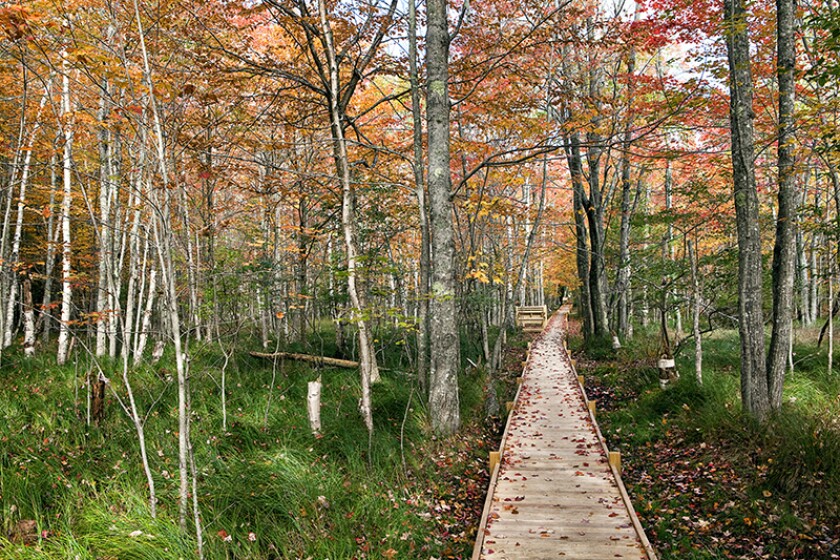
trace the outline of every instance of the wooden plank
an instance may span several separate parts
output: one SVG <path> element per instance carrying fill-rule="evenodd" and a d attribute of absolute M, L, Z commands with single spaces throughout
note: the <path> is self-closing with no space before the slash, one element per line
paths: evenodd
<path fill-rule="evenodd" d="M 621 481 L 615 462 L 615 455 L 609 454 L 594 417 L 595 401 L 587 402 L 582 385 L 570 363 L 561 331 L 566 317 L 561 313 L 553 317 L 542 336 L 532 345 L 513 408 L 505 428 L 505 454 L 492 478 L 473 558 L 516 560 L 554 558 L 595 560 L 625 558 L 656 560 L 656 556 L 646 539 Z M 517 309 L 517 318 L 529 321 L 526 308 Z"/>

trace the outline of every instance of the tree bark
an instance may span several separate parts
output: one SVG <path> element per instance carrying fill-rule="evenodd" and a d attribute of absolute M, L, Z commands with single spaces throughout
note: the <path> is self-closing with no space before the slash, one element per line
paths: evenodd
<path fill-rule="evenodd" d="M 771 336 L 767 367 L 767 380 L 770 408 L 775 410 L 781 407 L 784 377 L 793 325 L 794 291 L 794 277 L 796 261 L 796 220 L 798 195 L 795 182 L 795 68 L 796 52 L 795 21 L 795 0 L 777 0 L 777 74 L 779 94 L 778 183 L 778 207 L 772 276 L 773 311 Z"/>
<path fill-rule="evenodd" d="M 408 38 L 409 42 L 409 74 L 411 91 L 413 130 L 413 159 L 412 164 L 415 182 L 415 195 L 417 199 L 420 228 L 421 246 L 419 266 L 418 306 L 417 371 L 421 391 L 428 391 L 429 348 L 430 268 L 430 234 L 423 168 L 423 128 L 421 115 L 419 75 L 417 65 L 417 28 L 415 0 L 408 0 L 409 18 Z"/>
<path fill-rule="evenodd" d="M 574 228 L 576 243 L 576 260 L 579 284 L 580 304 L 584 338 L 590 342 L 594 336 L 594 332 L 590 289 L 589 288 L 589 260 L 588 235 L 583 204 L 584 199 L 582 169 L 579 151 L 573 134 L 571 141 L 566 141 L 566 152 L 573 189 Z"/>
<path fill-rule="evenodd" d="M 167 317 L 174 345 L 178 387 L 178 429 L 179 451 L 179 524 L 182 530 L 186 528 L 190 482 L 189 471 L 190 446 L 189 441 L 190 426 L 187 365 L 186 356 L 182 349 L 182 336 L 172 256 L 173 248 L 171 221 L 171 198 L 166 161 L 164 136 L 154 92 L 154 87 L 141 19 L 138 0 L 133 1 L 138 31 L 140 48 L 143 60 L 143 74 L 148 90 L 148 100 L 152 115 L 157 151 L 157 163 L 161 177 L 163 201 L 161 205 L 157 192 L 153 193 L 152 200 L 157 215 L 152 221 L 155 242 L 162 281 L 167 297 Z"/>
<path fill-rule="evenodd" d="M 755 168 L 753 89 L 747 16 L 743 0 L 724 0 L 727 51 L 729 64 L 731 149 L 733 165 L 734 195 L 739 253 L 739 330 L 741 349 L 741 394 L 743 407 L 748 412 L 760 418 L 766 416 L 770 408 L 766 369 L 762 300 L 762 264 L 758 198 L 756 189 Z"/>
<path fill-rule="evenodd" d="M 51 78 L 42 96 L 34 124 L 27 143 L 28 147 L 24 156 L 23 167 L 20 180 L 15 227 L 12 242 L 11 253 L 8 258 L 10 270 L 8 297 L 6 301 L 6 318 L 4 322 L 3 337 L 3 348 L 8 347 L 12 342 L 14 330 L 14 316 L 16 311 L 21 239 L 23 230 L 24 214 L 26 203 L 26 194 L 31 168 L 32 151 L 41 125 L 41 114 L 51 92 Z"/>
<path fill-rule="evenodd" d="M 42 311 L 39 319 L 42 329 L 42 341 L 46 344 L 49 340 L 53 320 L 52 311 L 52 296 L 53 276 L 55 265 L 55 252 L 57 241 L 57 235 L 59 231 L 55 224 L 55 197 L 58 183 L 57 164 L 57 157 L 54 151 L 50 161 L 50 177 L 49 214 L 47 221 L 47 245 L 45 259 L 45 275 L 44 292 L 42 302 Z"/>
<path fill-rule="evenodd" d="M 34 310 L 30 278 L 26 277 L 23 281 L 22 305 L 24 330 L 24 352 L 27 357 L 35 356 L 35 325 Z"/>
<path fill-rule="evenodd" d="M 455 278 L 455 250 L 450 163 L 450 105 L 448 89 L 450 39 L 447 16 L 448 0 L 427 0 L 427 112 L 428 134 L 428 185 L 430 197 L 430 225 L 432 241 L 431 250 L 433 263 L 430 314 L 431 356 L 429 410 L 433 431 L 444 435 L 454 433 L 460 426 L 458 379 L 459 357 Z"/>
<path fill-rule="evenodd" d="M 799 291 L 799 320 L 804 325 L 809 325 L 813 322 L 810 315 L 809 286 L 810 272 L 808 266 L 808 255 L 806 249 L 806 244 L 804 235 L 801 228 L 797 227 L 796 241 L 797 265 L 797 280 Z"/>
<path fill-rule="evenodd" d="M 333 145 L 334 159 L 342 189 L 342 224 L 346 248 L 347 264 L 347 285 L 352 307 L 351 314 L 358 328 L 360 352 L 362 396 L 360 404 L 360 410 L 369 433 L 373 432 L 372 410 L 370 389 L 371 384 L 378 375 L 378 369 L 367 323 L 364 317 L 364 307 L 357 284 L 358 249 L 356 243 L 356 229 L 354 209 L 354 190 L 350 179 L 349 160 L 344 132 L 344 125 L 339 105 L 340 90 L 339 83 L 339 70 L 332 30 L 327 18 L 325 0 L 319 0 L 318 7 L 324 46 L 327 58 L 330 88 L 328 97 Z"/>
<path fill-rule="evenodd" d="M 99 268 L 96 302 L 96 342 L 95 353 L 98 358 L 106 353 L 107 336 L 112 318 L 109 303 L 108 276 L 112 267 L 111 259 L 110 240 L 111 236 L 110 191 L 109 132 L 105 124 L 108 117 L 108 81 L 104 80 L 102 86 L 99 113 L 97 117 L 99 124 L 98 136 L 99 148 L 99 218 L 97 239 L 99 246 L 98 264 Z"/>
<path fill-rule="evenodd" d="M 633 85 L 636 59 L 635 47 L 631 46 L 627 58 L 627 74 L 628 78 L 627 95 L 627 104 L 623 135 L 623 152 L 620 163 L 622 192 L 621 205 L 621 216 L 619 238 L 619 266 L 616 289 L 618 293 L 617 334 L 621 337 L 628 337 L 629 325 L 629 289 L 631 269 L 630 264 L 630 225 L 633 207 L 631 200 L 631 192 L 632 188 L 631 179 L 630 154 L 633 140 L 632 136 L 634 89 Z M 634 22 L 638 22 L 639 12 L 636 8 L 634 16 Z"/>
<path fill-rule="evenodd" d="M 690 262 L 692 286 L 692 328 L 694 340 L 695 360 L 695 377 L 699 385 L 702 384 L 702 334 L 700 326 L 701 302 L 701 289 L 699 280 L 698 261 L 698 245 L 696 241 L 696 231 L 695 234 L 695 241 L 688 241 L 688 250 Z"/>
<path fill-rule="evenodd" d="M 62 51 L 62 92 L 61 103 L 62 127 L 64 139 L 63 164 L 63 194 L 61 218 L 62 228 L 62 298 L 60 327 L 57 354 L 57 363 L 62 366 L 66 361 L 68 356 L 70 337 L 70 323 L 72 311 L 72 288 L 71 281 L 72 277 L 71 258 L 72 252 L 70 214 L 72 202 L 72 155 L 73 133 L 73 120 L 70 102 L 69 73 L 69 66 L 66 53 Z"/>

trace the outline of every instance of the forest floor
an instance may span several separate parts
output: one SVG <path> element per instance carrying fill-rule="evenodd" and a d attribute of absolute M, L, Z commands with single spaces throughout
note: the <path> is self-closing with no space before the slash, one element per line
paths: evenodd
<path fill-rule="evenodd" d="M 705 341 L 703 384 L 695 381 L 693 357 L 677 358 L 681 379 L 666 390 L 659 389 L 655 366 L 658 341 L 635 338 L 631 350 L 578 352 L 578 371 L 585 375 L 588 397 L 598 402 L 599 421 L 610 448 L 622 450 L 624 478 L 649 537 L 662 560 L 751 559 L 840 559 L 840 373 L 827 374 L 825 350 L 816 352 L 814 331 L 801 331 L 795 347 L 796 371 L 786 380 L 784 405 L 781 413 L 760 427 L 740 413 L 737 332 L 719 332 Z"/>
<path fill-rule="evenodd" d="M 488 453 L 498 447 L 500 422 L 484 420 L 484 375 L 469 366 L 461 377 L 463 430 L 453 438 L 437 439 L 429 432 L 425 406 L 418 396 L 416 378 L 391 355 L 383 364 L 383 381 L 373 388 L 375 432 L 370 442 L 358 411 L 359 383 L 356 370 L 314 369 L 307 364 L 250 359 L 244 342 L 227 370 L 227 430 L 221 426 L 220 371 L 224 356 L 212 347 L 192 347 L 192 437 L 198 471 L 198 497 L 203 519 L 206 559 L 457 559 L 470 557 L 488 483 Z M 27 360 L 14 351 L 4 353 L 0 382 L 0 558 L 102 560 L 196 558 L 197 543 L 193 532 L 178 528 L 177 390 L 171 356 L 165 356 L 156 366 L 143 366 L 130 374 L 139 406 L 146 419 L 146 437 L 159 500 L 157 520 L 150 517 L 147 487 L 140 462 L 136 432 L 110 392 L 106 400 L 106 416 L 99 426 L 86 424 L 86 371 L 92 366 L 80 357 L 77 364 L 59 368 L 48 355 Z M 510 399 L 523 361 L 525 340 L 514 340 L 498 383 L 500 403 Z M 308 426 L 306 406 L 307 382 L 322 377 L 322 433 L 314 437 Z M 117 395 L 126 396 L 117 364 L 102 363 Z M 464 340 L 465 354 L 477 353 L 472 340 Z"/>

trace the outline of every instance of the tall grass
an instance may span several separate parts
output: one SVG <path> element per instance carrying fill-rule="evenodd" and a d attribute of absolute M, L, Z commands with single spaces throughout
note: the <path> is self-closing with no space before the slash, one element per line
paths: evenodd
<path fill-rule="evenodd" d="M 739 348 L 737 332 L 722 331 L 704 339 L 704 381 L 700 386 L 693 377 L 693 356 L 682 355 L 677 358 L 677 367 L 683 374 L 680 380 L 667 390 L 660 390 L 656 384 L 655 355 L 656 339 L 644 338 L 634 341 L 632 348 L 619 350 L 613 361 L 592 368 L 591 372 L 606 386 L 614 387 L 621 405 L 603 415 L 603 423 L 615 443 L 625 447 L 645 446 L 664 438 L 674 429 L 679 429 L 684 446 L 720 440 L 750 460 L 756 469 L 751 483 L 756 491 L 767 491 L 776 496 L 792 501 L 808 503 L 817 514 L 840 519 L 840 380 L 840 371 L 828 372 L 826 350 L 816 351 L 813 332 L 798 338 L 794 351 L 799 358 L 795 371 L 786 376 L 783 407 L 772 417 L 761 424 L 743 413 L 740 403 Z M 836 356 L 833 364 L 840 364 Z"/>
<path fill-rule="evenodd" d="M 227 370 L 228 430 L 222 432 L 219 381 L 221 354 L 211 347 L 195 348 L 191 357 L 192 437 L 199 474 L 199 498 L 206 535 L 205 556 L 214 559 L 322 558 L 442 556 L 447 544 L 437 539 L 429 508 L 441 473 L 435 461 L 423 403 L 415 379 L 400 356 L 387 358 L 382 382 L 373 388 L 375 432 L 370 440 L 357 408 L 360 391 L 356 370 L 318 369 L 290 361 L 278 366 L 276 382 L 272 388 L 272 362 L 250 358 L 242 347 Z M 157 366 L 143 366 L 130 373 L 139 409 L 146 416 L 145 429 L 159 500 L 159 518 L 151 520 L 135 430 L 109 393 L 106 420 L 99 427 L 86 425 L 85 375 L 91 365 L 82 357 L 78 366 L 56 367 L 48 357 L 29 360 L 10 352 L 0 370 L 0 526 L 0 558 L 158 559 L 195 558 L 197 545 L 191 531 L 182 531 L 177 524 L 178 459 L 177 398 L 171 359 L 166 356 Z M 322 434 L 316 437 L 310 432 L 306 412 L 306 382 L 322 378 Z M 483 379 L 476 374 L 462 376 L 462 406 L 467 421 L 481 409 Z M 36 543 L 25 545 L 12 541 L 20 521 L 37 520 Z M 101 363 L 117 395 L 125 395 L 117 364 Z M 332 340 L 331 333 L 320 333 L 320 341 Z"/>

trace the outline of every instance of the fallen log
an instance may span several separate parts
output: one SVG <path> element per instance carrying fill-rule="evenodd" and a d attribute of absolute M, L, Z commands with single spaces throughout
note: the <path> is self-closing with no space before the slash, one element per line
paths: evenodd
<path fill-rule="evenodd" d="M 269 353 L 265 353 L 252 351 L 248 353 L 254 357 L 266 359 L 286 359 L 310 362 L 318 365 L 322 365 L 346 368 L 358 368 L 359 364 L 357 361 L 347 360 L 320 356 L 296 353 L 281 352 Z"/>

